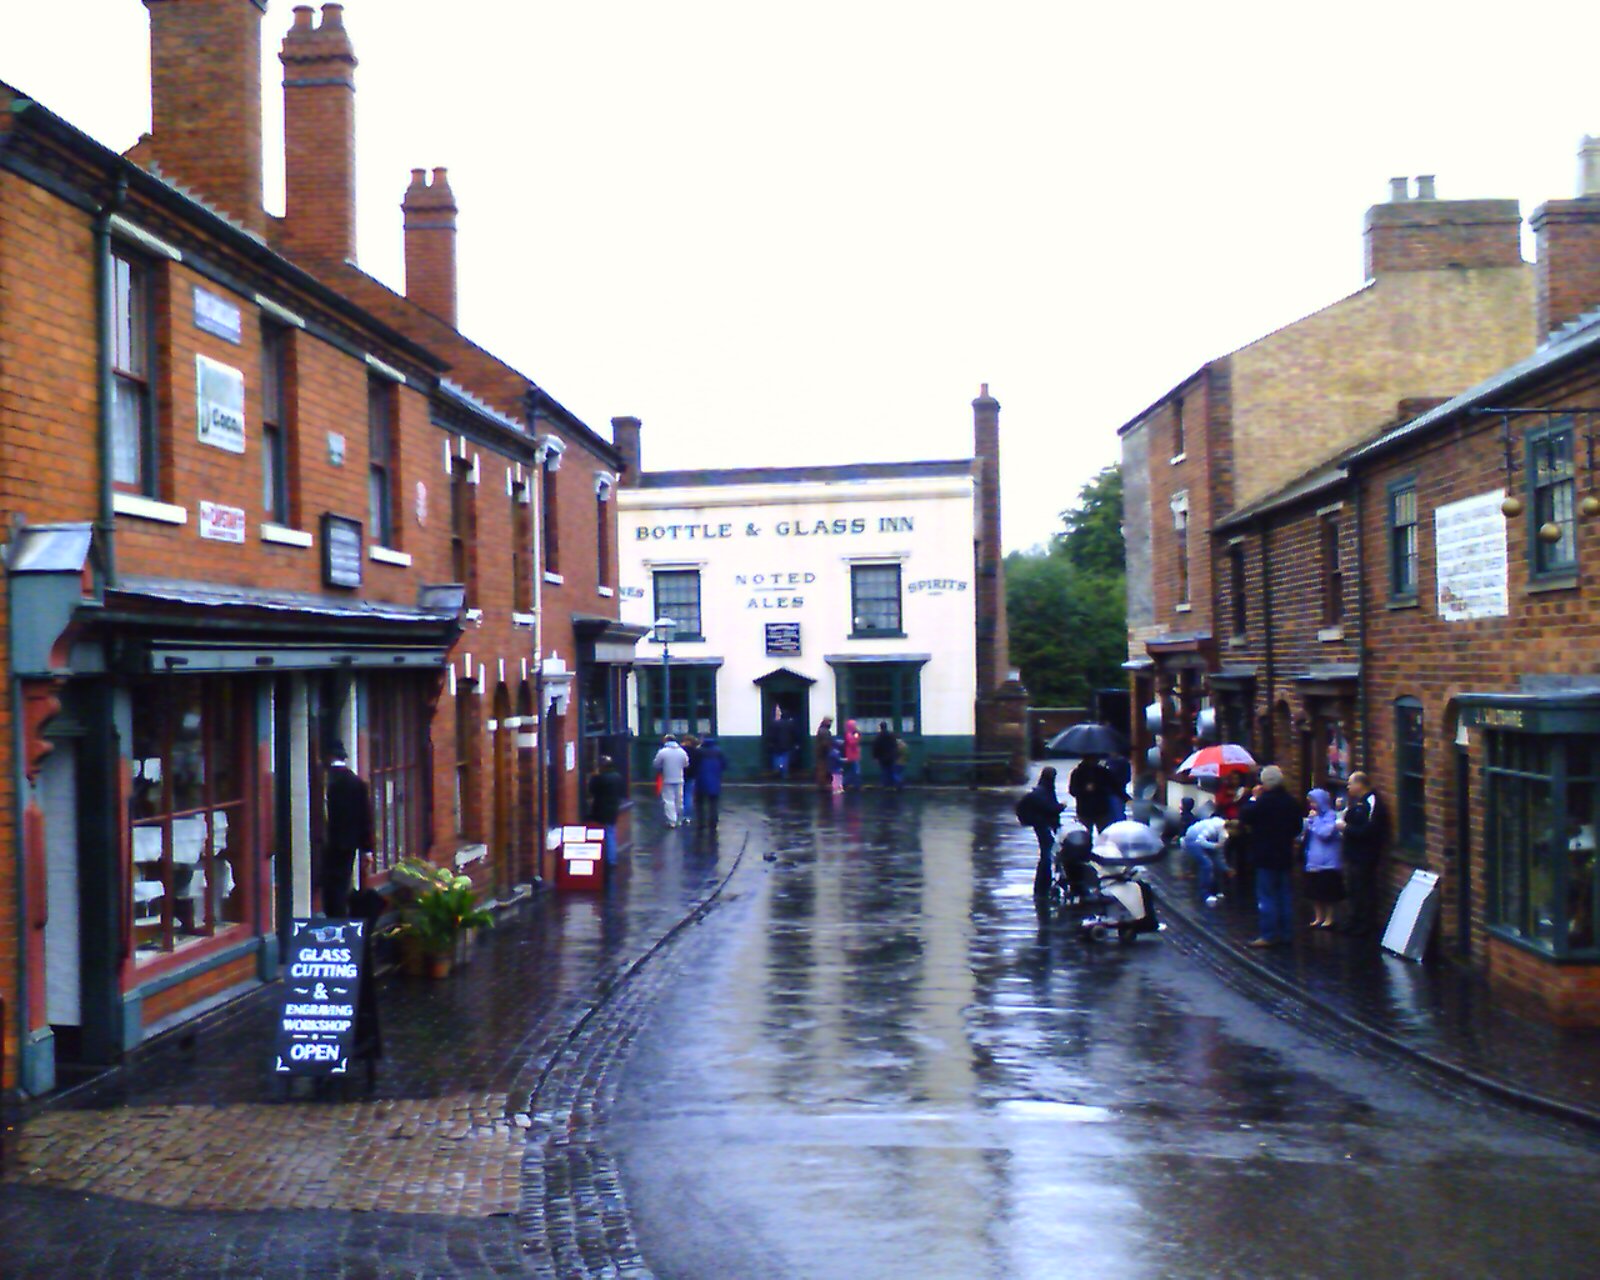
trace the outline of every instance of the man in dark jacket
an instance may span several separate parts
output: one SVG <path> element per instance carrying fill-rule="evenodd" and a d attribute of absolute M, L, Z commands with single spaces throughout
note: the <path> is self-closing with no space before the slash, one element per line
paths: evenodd
<path fill-rule="evenodd" d="M 1289 944 L 1294 933 L 1290 875 L 1296 843 L 1301 833 L 1304 814 L 1302 807 L 1284 788 L 1282 770 L 1273 764 L 1262 770 L 1261 781 L 1241 810 L 1241 819 L 1247 830 L 1254 859 L 1258 912 L 1258 936 L 1246 945 L 1257 948 Z"/>
<path fill-rule="evenodd" d="M 1039 855 L 1033 887 L 1035 902 L 1047 902 L 1053 875 L 1051 861 L 1054 843 L 1064 806 L 1057 797 L 1055 789 L 1057 772 L 1054 767 L 1046 766 L 1042 770 L 1036 786 L 1024 795 L 1015 806 L 1018 821 L 1034 830 L 1038 843 Z"/>
<path fill-rule="evenodd" d="M 588 796 L 590 821 L 604 830 L 604 857 L 608 868 L 616 866 L 617 860 L 616 825 L 624 797 L 624 784 L 611 756 L 600 756 L 598 762 L 598 768 L 588 781 Z"/>
<path fill-rule="evenodd" d="M 369 789 L 366 783 L 351 770 L 343 743 L 333 743 L 327 779 L 325 836 L 319 879 L 324 917 L 343 918 L 347 916 L 355 861 L 358 854 L 373 850 L 373 821 Z"/>
<path fill-rule="evenodd" d="M 896 738 L 887 721 L 880 721 L 879 729 L 874 738 L 871 750 L 873 758 L 880 770 L 880 781 L 885 790 L 895 785 L 894 770 L 897 752 Z"/>
<path fill-rule="evenodd" d="M 1100 755 L 1085 755 L 1073 770 L 1068 785 L 1069 792 L 1075 801 L 1075 816 L 1082 824 L 1095 830 L 1102 830 L 1111 820 L 1114 778 Z"/>
<path fill-rule="evenodd" d="M 698 748 L 698 771 L 696 791 L 696 803 L 699 821 L 702 826 L 715 830 L 718 824 L 721 787 L 726 766 L 726 758 L 715 738 L 707 737 Z"/>
<path fill-rule="evenodd" d="M 1367 774 L 1357 771 L 1350 776 L 1348 784 L 1349 799 L 1340 824 L 1343 834 L 1344 870 L 1349 898 L 1349 913 L 1341 929 L 1345 932 L 1358 935 L 1370 933 L 1377 925 L 1377 882 L 1379 863 L 1388 838 L 1388 811 L 1372 787 Z"/>

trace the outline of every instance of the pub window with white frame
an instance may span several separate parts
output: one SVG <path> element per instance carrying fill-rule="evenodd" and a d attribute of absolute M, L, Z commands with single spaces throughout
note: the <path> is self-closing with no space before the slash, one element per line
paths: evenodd
<path fill-rule="evenodd" d="M 152 331 L 151 269 L 147 263 L 118 246 L 111 256 L 110 356 L 112 379 L 112 477 L 116 488 L 152 497 L 155 493 L 155 432 L 154 391 L 151 377 Z"/>
<path fill-rule="evenodd" d="M 695 569 L 656 570 L 653 575 L 655 618 L 669 617 L 676 624 L 673 641 L 698 641 L 704 638 L 702 623 L 700 570 Z"/>

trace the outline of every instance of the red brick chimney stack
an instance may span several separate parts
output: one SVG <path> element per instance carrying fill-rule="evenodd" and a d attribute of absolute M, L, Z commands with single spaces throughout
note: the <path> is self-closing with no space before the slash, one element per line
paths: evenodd
<path fill-rule="evenodd" d="M 407 298 L 455 328 L 457 322 L 457 275 L 456 262 L 457 206 L 444 168 L 434 168 L 430 184 L 423 169 L 412 169 L 412 179 L 402 201 Z"/>
<path fill-rule="evenodd" d="M 641 420 L 633 416 L 612 417 L 613 441 L 623 460 L 623 470 L 619 483 L 624 487 L 638 487 L 642 471 L 641 434 Z"/>
<path fill-rule="evenodd" d="M 1416 177 L 1416 196 L 1411 196 L 1411 181 L 1404 177 L 1390 179 L 1391 200 L 1367 210 L 1364 235 L 1366 279 L 1373 279 L 1390 272 L 1515 267 L 1521 265 L 1519 205 L 1513 200 L 1438 200 L 1433 174 Z"/>
<path fill-rule="evenodd" d="M 1585 137 L 1580 153 L 1578 197 L 1572 200 L 1550 201 L 1536 210 L 1529 222 L 1536 236 L 1537 254 L 1535 271 L 1537 334 L 1541 340 L 1584 313 L 1600 306 L 1600 139 Z"/>
<path fill-rule="evenodd" d="M 323 4 L 320 25 L 315 25 L 313 8 L 304 5 L 294 8 L 294 23 L 282 42 L 280 57 L 284 67 L 286 200 L 282 247 L 292 256 L 332 262 L 356 261 L 355 184 L 355 70 L 357 62 L 342 16 L 342 4 Z"/>
<path fill-rule="evenodd" d="M 261 19 L 267 0 L 144 0 L 150 15 L 153 130 L 147 153 L 164 176 L 189 190 L 254 232 L 263 233 L 267 221 L 262 206 Z"/>
<path fill-rule="evenodd" d="M 990 395 L 987 382 L 971 405 L 974 412 L 974 451 L 977 486 L 977 516 L 975 605 L 977 616 L 977 694 L 980 700 L 992 694 L 1007 680 L 1009 661 L 1008 637 L 1001 546 L 999 402 Z"/>

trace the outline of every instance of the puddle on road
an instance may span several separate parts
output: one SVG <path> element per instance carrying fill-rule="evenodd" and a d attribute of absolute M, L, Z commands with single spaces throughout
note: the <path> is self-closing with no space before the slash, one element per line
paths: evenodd
<path fill-rule="evenodd" d="M 1110 1109 L 1099 1106 L 1032 1099 L 1013 1099 L 999 1102 L 997 1109 L 1001 1115 L 1009 1119 L 1079 1124 L 1111 1122 L 1116 1117 Z"/>

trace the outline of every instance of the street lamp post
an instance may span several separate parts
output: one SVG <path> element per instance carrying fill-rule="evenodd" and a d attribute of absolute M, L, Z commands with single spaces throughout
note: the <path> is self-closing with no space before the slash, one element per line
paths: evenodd
<path fill-rule="evenodd" d="M 675 634 L 677 624 L 675 620 L 666 616 L 656 618 L 654 625 L 655 640 L 662 645 L 663 667 L 662 728 L 663 735 L 671 732 L 670 709 L 670 644 Z"/>

